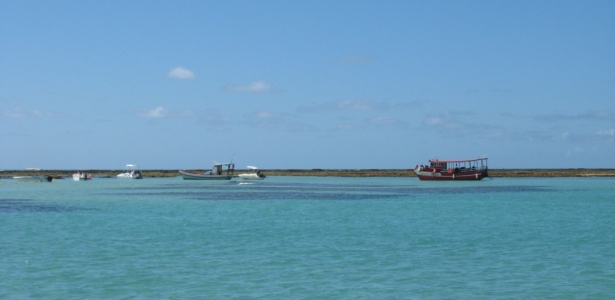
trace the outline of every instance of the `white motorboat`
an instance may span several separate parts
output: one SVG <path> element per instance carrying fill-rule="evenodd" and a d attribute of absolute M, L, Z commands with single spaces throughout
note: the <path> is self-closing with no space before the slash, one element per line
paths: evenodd
<path fill-rule="evenodd" d="M 78 170 L 76 174 L 75 172 L 72 176 L 73 180 L 76 181 L 80 181 L 91 180 L 93 177 L 91 173 L 86 173 L 79 171 Z"/>
<path fill-rule="evenodd" d="M 142 179 L 143 177 L 142 173 L 141 172 L 136 164 L 127 164 L 123 172 L 117 175 L 117 178 L 132 179 Z"/>
<path fill-rule="evenodd" d="M 238 177 L 243 179 L 246 180 L 262 180 L 266 178 L 266 176 L 257 168 L 259 167 L 251 166 L 247 166 L 247 168 L 252 172 L 239 174 Z"/>

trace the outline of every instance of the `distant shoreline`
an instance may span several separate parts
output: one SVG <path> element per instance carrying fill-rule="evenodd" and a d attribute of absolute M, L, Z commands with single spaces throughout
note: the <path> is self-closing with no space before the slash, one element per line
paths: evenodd
<path fill-rule="evenodd" d="M 330 177 L 416 177 L 411 169 L 300 169 L 275 169 L 271 170 L 263 169 L 261 171 L 268 176 L 307 176 Z M 490 169 L 488 174 L 492 177 L 615 177 L 615 169 Z M 9 179 L 15 176 L 48 175 L 57 178 L 71 178 L 75 170 L 5 170 L 0 172 L 0 178 L 5 179 Z M 178 170 L 142 170 L 144 178 L 156 178 L 175 177 L 179 176 Z M 94 177 L 112 178 L 123 171 L 121 170 L 80 170 L 83 172 L 92 173 Z M 247 172 L 249 170 L 235 170 L 234 175 Z"/>

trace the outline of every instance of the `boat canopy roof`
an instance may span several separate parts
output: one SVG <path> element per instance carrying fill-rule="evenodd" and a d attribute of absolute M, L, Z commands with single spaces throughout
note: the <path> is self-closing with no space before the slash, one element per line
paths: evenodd
<path fill-rule="evenodd" d="M 254 166 L 247 166 L 248 169 L 254 170 L 258 170 L 258 167 Z"/>
<path fill-rule="evenodd" d="M 446 160 L 432 159 L 428 161 L 431 163 L 435 162 L 446 163 L 456 163 L 467 162 L 471 162 L 485 160 L 485 162 L 488 158 L 487 157 L 483 157 L 483 158 L 470 159 L 462 160 Z"/>

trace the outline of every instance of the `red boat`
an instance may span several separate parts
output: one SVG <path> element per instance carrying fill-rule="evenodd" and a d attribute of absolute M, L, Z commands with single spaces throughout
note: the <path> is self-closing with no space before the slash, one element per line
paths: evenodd
<path fill-rule="evenodd" d="M 488 176 L 487 158 L 482 158 L 464 160 L 441 160 L 435 159 L 429 160 L 429 166 L 416 166 L 414 170 L 413 170 L 420 180 L 480 180 Z"/>

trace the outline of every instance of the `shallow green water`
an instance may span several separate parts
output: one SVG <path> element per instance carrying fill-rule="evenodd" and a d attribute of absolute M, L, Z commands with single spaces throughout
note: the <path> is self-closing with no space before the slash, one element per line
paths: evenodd
<path fill-rule="evenodd" d="M 477 182 L 420 182 L 414 178 L 269 177 L 264 181 L 247 184 L 232 183 L 216 185 L 176 178 L 134 180 L 98 179 L 88 182 L 58 181 L 51 183 L 22 184 L 0 179 L 0 267 L 0 299 L 218 299 L 222 298 L 305 299 L 378 299 L 575 298 L 610 299 L 615 290 L 615 178 L 499 178 Z"/>

